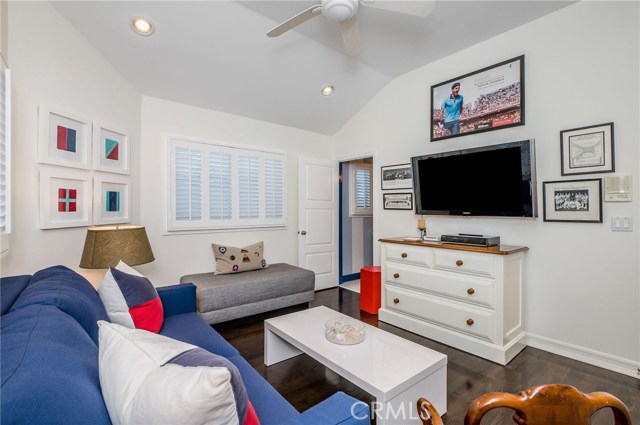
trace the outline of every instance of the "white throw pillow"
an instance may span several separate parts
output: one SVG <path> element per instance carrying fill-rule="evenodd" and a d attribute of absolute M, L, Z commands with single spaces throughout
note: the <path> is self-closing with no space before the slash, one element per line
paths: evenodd
<path fill-rule="evenodd" d="M 111 419 L 114 424 L 204 424 L 228 425 L 239 423 L 229 369 L 222 367 L 209 367 L 205 366 L 185 367 L 168 362 L 177 356 L 198 347 L 142 330 L 132 329 L 99 320 L 99 370 L 101 389 Z"/>

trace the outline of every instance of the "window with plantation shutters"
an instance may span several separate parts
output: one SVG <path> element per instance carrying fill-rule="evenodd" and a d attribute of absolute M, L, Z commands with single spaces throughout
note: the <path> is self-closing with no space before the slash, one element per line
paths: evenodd
<path fill-rule="evenodd" d="M 169 138 L 170 160 L 170 185 L 168 231 L 195 230 L 206 230 L 286 226 L 285 205 L 285 154 L 255 150 L 201 141 L 194 141 L 177 138 Z"/>
<path fill-rule="evenodd" d="M 350 216 L 372 216 L 372 167 L 367 164 L 352 164 L 349 165 L 350 171 L 349 175 L 350 179 Z"/>
<path fill-rule="evenodd" d="M 0 71 L 0 239 L 0 251 L 2 255 L 8 252 L 9 246 L 9 235 L 11 231 L 11 130 L 11 110 L 10 101 L 11 97 L 10 82 L 10 72 L 7 68 Z"/>

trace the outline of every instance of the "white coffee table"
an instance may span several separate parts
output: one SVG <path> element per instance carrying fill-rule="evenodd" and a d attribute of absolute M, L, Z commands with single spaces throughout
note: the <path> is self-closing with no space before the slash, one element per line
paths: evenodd
<path fill-rule="evenodd" d="M 325 323 L 330 319 L 338 317 L 349 317 L 323 306 L 321 306 L 270 319 L 265 321 L 265 364 L 269 366 L 303 353 L 308 355 L 377 398 L 372 408 L 372 414 L 376 417 L 378 425 L 389 424 L 420 424 L 416 408 L 417 398 L 424 397 L 433 403 L 441 415 L 446 412 L 446 372 L 447 356 L 372 326 L 365 324 L 365 341 L 355 345 L 338 345 L 325 339 Z"/>

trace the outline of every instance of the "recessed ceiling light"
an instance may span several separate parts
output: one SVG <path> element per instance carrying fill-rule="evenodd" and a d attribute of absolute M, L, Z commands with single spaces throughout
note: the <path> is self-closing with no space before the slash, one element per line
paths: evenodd
<path fill-rule="evenodd" d="M 148 19 L 143 17 L 134 17 L 131 21 L 131 26 L 134 32 L 140 35 L 144 36 L 148 36 L 154 33 L 155 27 L 152 22 Z"/>
<path fill-rule="evenodd" d="M 331 85 L 327 85 L 321 90 L 321 94 L 325 96 L 327 96 L 331 95 L 334 91 L 334 87 Z"/>

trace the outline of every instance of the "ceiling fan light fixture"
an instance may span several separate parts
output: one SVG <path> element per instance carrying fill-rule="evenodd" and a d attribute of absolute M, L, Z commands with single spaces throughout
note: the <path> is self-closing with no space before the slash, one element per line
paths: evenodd
<path fill-rule="evenodd" d="M 321 94 L 325 96 L 327 96 L 331 95 L 334 91 L 334 87 L 332 85 L 328 85 L 324 87 L 323 87 L 321 91 Z"/>
<path fill-rule="evenodd" d="M 321 5 L 323 14 L 329 19 L 336 22 L 343 22 L 352 18 L 356 15 L 358 8 L 358 0 L 323 0 Z"/>
<path fill-rule="evenodd" d="M 155 27 L 153 23 L 149 19 L 142 17 L 134 17 L 131 21 L 131 27 L 134 32 L 139 35 L 144 36 L 148 36 L 154 33 Z"/>

